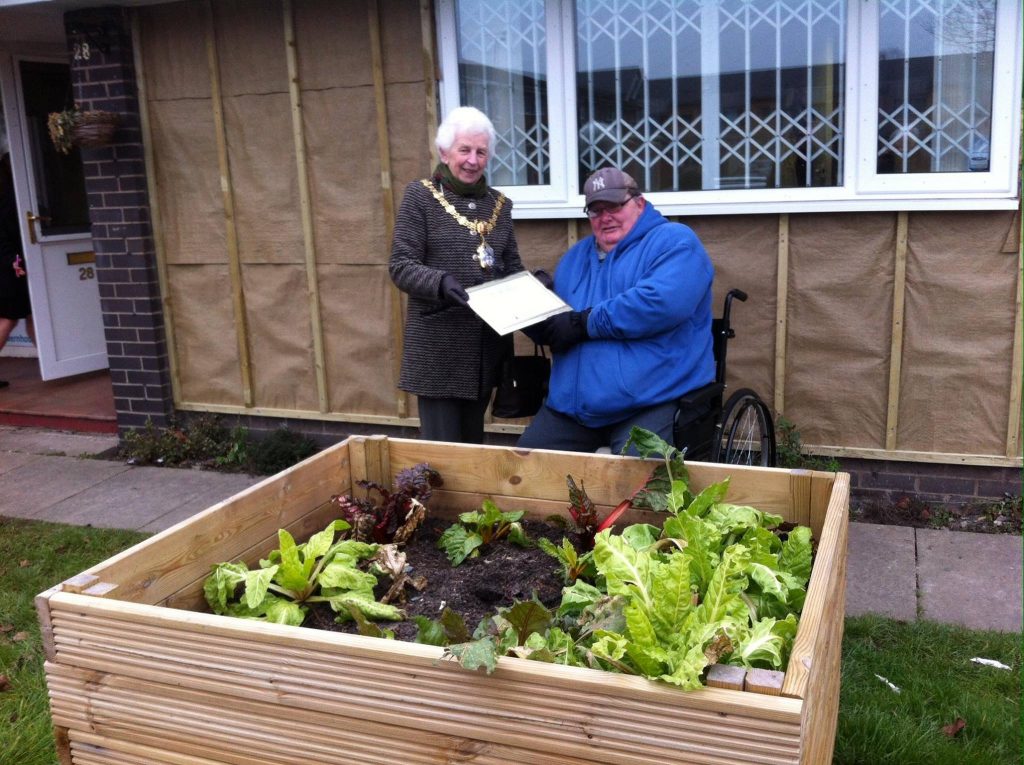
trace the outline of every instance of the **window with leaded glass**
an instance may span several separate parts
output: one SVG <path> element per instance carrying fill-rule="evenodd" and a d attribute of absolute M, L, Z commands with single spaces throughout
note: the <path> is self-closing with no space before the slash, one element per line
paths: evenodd
<path fill-rule="evenodd" d="M 903 199 L 915 209 L 1009 208 L 1016 205 L 1021 105 L 1022 7 L 1017 0 L 498 0 L 437 0 L 444 109 L 467 103 L 483 109 L 493 120 L 500 140 L 488 176 L 515 200 L 517 216 L 555 217 L 580 210 L 582 182 L 590 172 L 609 164 L 634 175 L 648 196 L 665 212 L 842 209 L 893 209 Z"/>

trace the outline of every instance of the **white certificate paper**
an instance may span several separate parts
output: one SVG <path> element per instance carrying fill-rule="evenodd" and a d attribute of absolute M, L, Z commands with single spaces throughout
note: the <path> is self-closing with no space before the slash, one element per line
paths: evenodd
<path fill-rule="evenodd" d="M 543 320 L 553 315 L 571 310 L 570 306 L 526 270 L 504 278 L 467 288 L 469 307 L 500 335 L 505 335 Z"/>

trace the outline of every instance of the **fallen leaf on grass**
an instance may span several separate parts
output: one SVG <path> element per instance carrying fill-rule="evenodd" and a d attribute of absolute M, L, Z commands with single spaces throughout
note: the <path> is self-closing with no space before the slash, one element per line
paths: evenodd
<path fill-rule="evenodd" d="M 965 727 L 966 723 L 963 718 L 957 718 L 955 721 L 942 727 L 942 732 L 948 737 L 952 738 L 958 735 Z"/>
<path fill-rule="evenodd" d="M 20 642 L 28 639 L 30 634 L 26 631 L 20 631 L 13 634 L 11 638 L 12 642 Z"/>
<path fill-rule="evenodd" d="M 0 624 L 0 632 L 5 633 L 10 632 L 14 630 L 14 624 Z"/>
<path fill-rule="evenodd" d="M 2 692 L 10 689 L 11 685 L 8 676 L 0 673 L 0 692 Z"/>
<path fill-rule="evenodd" d="M 892 683 L 886 678 L 880 675 L 876 674 L 875 676 L 881 681 L 887 685 L 892 691 L 898 694 L 901 693 L 901 689 Z"/>
<path fill-rule="evenodd" d="M 19 566 L 22 568 L 30 567 L 31 563 L 28 559 L 24 559 L 19 562 Z"/>
<path fill-rule="evenodd" d="M 998 661 L 979 657 L 974 657 L 970 661 L 980 664 L 1006 670 L 1010 670 L 1010 667 Z"/>

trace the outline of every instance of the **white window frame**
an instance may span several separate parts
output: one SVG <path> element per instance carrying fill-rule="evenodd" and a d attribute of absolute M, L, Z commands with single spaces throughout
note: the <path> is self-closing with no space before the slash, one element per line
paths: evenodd
<path fill-rule="evenodd" d="M 1020 147 L 1022 67 L 1022 5 L 1019 0 L 997 0 L 989 172 L 958 173 L 877 174 L 878 0 L 848 0 L 845 103 L 844 184 L 833 187 L 655 192 L 644 194 L 665 215 L 904 210 L 1016 209 L 1019 203 L 1018 162 Z M 575 59 L 562 51 L 575 51 L 573 0 L 545 0 L 547 24 L 548 125 L 551 184 L 500 187 L 515 202 L 514 217 L 522 219 L 581 217 L 583 204 L 576 152 Z M 436 7 L 441 80 L 439 93 L 442 115 L 459 104 L 459 89 L 454 0 L 437 0 Z"/>

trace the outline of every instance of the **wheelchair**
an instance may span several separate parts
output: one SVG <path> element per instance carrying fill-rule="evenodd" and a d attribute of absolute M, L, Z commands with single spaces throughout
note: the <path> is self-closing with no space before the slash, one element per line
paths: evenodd
<path fill-rule="evenodd" d="M 725 297 L 722 317 L 712 320 L 713 350 L 716 366 L 716 380 L 679 398 L 673 422 L 673 438 L 675 447 L 684 451 L 686 460 L 716 462 L 742 465 L 774 467 L 777 459 L 774 423 L 771 411 L 757 393 L 747 387 L 735 391 L 723 402 L 726 390 L 726 361 L 728 340 L 736 336 L 730 324 L 731 305 L 734 298 L 744 303 L 749 296 L 740 289 L 731 289 Z"/>

